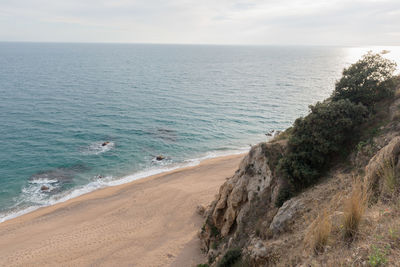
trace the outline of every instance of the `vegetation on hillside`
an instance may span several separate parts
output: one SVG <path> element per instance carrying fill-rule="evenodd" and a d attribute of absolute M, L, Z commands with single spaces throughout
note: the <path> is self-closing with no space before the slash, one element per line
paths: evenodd
<path fill-rule="evenodd" d="M 310 114 L 296 120 L 292 127 L 280 134 L 270 142 L 254 146 L 242 162 L 237 172 L 221 187 L 220 192 L 206 213 L 206 220 L 200 235 L 204 249 L 208 254 L 209 266 L 379 266 L 394 264 L 400 257 L 400 134 L 400 76 L 394 77 L 395 64 L 378 54 L 369 53 L 360 60 L 343 71 L 343 77 L 338 81 L 331 97 L 310 107 Z"/>
<path fill-rule="evenodd" d="M 281 173 L 288 181 L 288 186 L 283 189 L 277 204 L 279 206 L 294 193 L 316 182 L 336 158 L 351 148 L 359 140 L 360 126 L 373 116 L 375 104 L 380 101 L 393 95 L 396 84 L 394 73 L 397 64 L 379 55 L 370 52 L 361 59 L 343 71 L 343 76 L 336 84 L 335 89 L 331 97 L 323 102 L 310 107 L 310 112 L 307 116 L 297 119 L 290 131 L 288 142 L 288 150 L 286 154 L 281 160 L 278 167 Z"/>
<path fill-rule="evenodd" d="M 396 63 L 384 58 L 379 54 L 374 54 L 370 51 L 361 59 L 349 67 L 343 70 L 342 78 L 336 83 L 335 89 L 332 95 L 332 101 L 337 101 L 343 99 L 347 99 L 354 103 L 360 103 L 369 108 L 379 101 L 385 98 L 393 95 L 395 84 L 393 74 L 396 69 Z"/>
<path fill-rule="evenodd" d="M 320 177 L 321 173 L 330 162 L 336 153 L 339 153 L 355 136 L 358 127 L 365 119 L 367 115 L 367 109 L 361 104 L 355 104 L 346 99 L 332 102 L 327 101 L 322 103 L 318 103 L 314 106 L 310 106 L 311 112 L 308 116 L 296 120 L 294 124 L 292 133 L 288 141 L 289 151 L 285 157 L 280 161 L 280 167 L 291 182 L 297 188 L 304 187 L 310 185 Z"/>

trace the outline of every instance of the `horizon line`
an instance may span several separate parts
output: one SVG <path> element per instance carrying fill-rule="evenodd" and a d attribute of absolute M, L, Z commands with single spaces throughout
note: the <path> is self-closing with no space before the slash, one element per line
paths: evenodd
<path fill-rule="evenodd" d="M 283 46 L 292 47 L 296 46 L 309 47 L 399 47 L 400 45 L 395 45 L 391 44 L 385 45 L 379 44 L 348 45 L 332 44 L 229 44 L 207 43 L 168 43 L 146 42 L 91 42 L 69 41 L 1 41 L 0 39 L 0 43 L 25 43 L 30 44 L 28 43 L 35 44 L 108 44 L 113 45 L 111 44 L 124 45 L 166 45 L 199 46 L 252 46 L 256 47 L 269 46 Z"/>

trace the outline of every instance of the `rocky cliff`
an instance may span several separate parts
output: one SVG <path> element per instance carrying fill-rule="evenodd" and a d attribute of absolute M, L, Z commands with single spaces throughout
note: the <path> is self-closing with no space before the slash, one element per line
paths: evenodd
<path fill-rule="evenodd" d="M 400 200 L 397 208 L 393 199 L 386 196 L 386 202 L 381 200 L 386 193 L 386 183 L 382 177 L 382 167 L 389 164 L 396 178 L 400 172 L 400 98 L 398 93 L 395 100 L 382 104 L 381 111 L 372 124 L 366 126 L 364 139 L 344 162 L 339 162 L 323 177 L 322 181 L 287 201 L 279 208 L 275 205 L 279 192 L 284 185 L 284 180 L 277 175 L 276 170 L 279 159 L 284 155 L 286 148 L 285 141 L 273 141 L 253 146 L 241 163 L 238 170 L 222 185 L 216 198 L 204 212 L 205 222 L 199 234 L 203 250 L 207 254 L 210 266 L 231 266 L 218 264 L 229 251 L 240 248 L 242 261 L 238 266 L 333 266 L 337 265 L 368 266 L 373 254 L 379 250 L 380 243 L 374 239 L 374 234 L 382 236 L 381 240 L 388 239 L 387 244 L 396 244 L 383 252 L 386 262 L 396 262 L 396 257 L 400 255 Z M 371 186 L 372 193 L 375 197 L 375 204 L 369 207 L 364 217 L 358 238 L 351 244 L 343 245 L 342 230 L 345 201 L 351 193 L 353 181 L 355 176 L 364 178 Z M 321 215 L 321 211 L 326 211 L 332 230 L 324 254 L 316 254 L 310 251 L 307 239 L 315 220 Z M 378 210 L 390 210 L 391 217 L 383 220 Z M 385 227 L 390 228 L 390 234 L 382 232 Z M 398 192 L 398 183 L 395 191 Z"/>
<path fill-rule="evenodd" d="M 259 222 L 263 223 L 265 227 L 271 222 L 278 210 L 275 205 L 282 182 L 276 174 L 275 170 L 278 162 L 285 150 L 285 142 L 271 142 L 269 143 L 262 143 L 252 147 L 241 163 L 238 170 L 222 185 L 216 198 L 207 209 L 205 213 L 206 220 L 200 234 L 204 250 L 208 253 L 210 260 L 218 257 L 219 252 L 245 243 L 251 234 L 251 229 Z M 284 224 L 282 220 L 275 220 L 272 229 L 274 231 L 282 228 Z"/>

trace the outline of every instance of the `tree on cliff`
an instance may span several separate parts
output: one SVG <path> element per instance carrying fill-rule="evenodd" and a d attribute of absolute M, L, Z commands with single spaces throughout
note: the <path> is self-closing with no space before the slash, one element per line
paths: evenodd
<path fill-rule="evenodd" d="M 379 54 L 374 54 L 370 51 L 354 64 L 349 67 L 344 69 L 342 77 L 339 81 L 336 82 L 335 89 L 332 95 L 332 100 L 335 101 L 342 99 L 347 99 L 355 103 L 361 103 L 366 106 L 369 107 L 380 100 L 393 94 L 393 90 L 395 86 L 393 75 L 396 68 L 396 63 L 384 58 Z"/>
<path fill-rule="evenodd" d="M 326 167 L 332 157 L 342 149 L 355 135 L 357 128 L 364 120 L 367 114 L 367 108 L 361 104 L 355 104 L 347 100 L 338 100 L 340 101 L 318 103 L 314 106 L 310 106 L 311 113 L 307 117 L 297 119 L 294 124 L 291 136 L 288 142 L 288 152 L 281 162 L 280 167 L 293 185 L 297 188 L 302 188 L 311 184 L 321 175 L 321 171 Z"/>
<path fill-rule="evenodd" d="M 318 180 L 324 170 L 328 168 L 331 161 L 342 151 L 348 151 L 350 146 L 357 140 L 359 127 L 373 110 L 374 105 L 379 101 L 392 95 L 396 86 L 396 80 L 393 75 L 397 64 L 378 55 L 370 52 L 348 68 L 344 69 L 342 78 L 336 84 L 335 89 L 331 97 L 323 102 L 310 107 L 310 113 L 303 118 L 297 119 L 289 132 L 288 149 L 286 154 L 280 161 L 278 169 L 288 182 L 288 186 L 282 190 L 277 205 L 280 205 L 293 194 L 292 193 L 310 185 Z"/>

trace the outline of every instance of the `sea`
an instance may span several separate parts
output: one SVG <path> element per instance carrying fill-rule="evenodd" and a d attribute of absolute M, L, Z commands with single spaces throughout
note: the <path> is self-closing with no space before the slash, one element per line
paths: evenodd
<path fill-rule="evenodd" d="M 185 166 L 194 166 L 205 159 L 248 151 L 251 145 L 269 140 L 268 133 L 284 130 L 292 124 L 296 118 L 308 114 L 308 106 L 329 97 L 344 68 L 355 62 L 367 51 L 391 51 L 384 56 L 400 62 L 400 47 L 245 46 L 129 44 L 37 43 L 0 43 L 0 223 L 41 207 L 56 204 L 100 188 L 117 185 Z M 164 160 L 156 160 L 161 154 Z"/>

